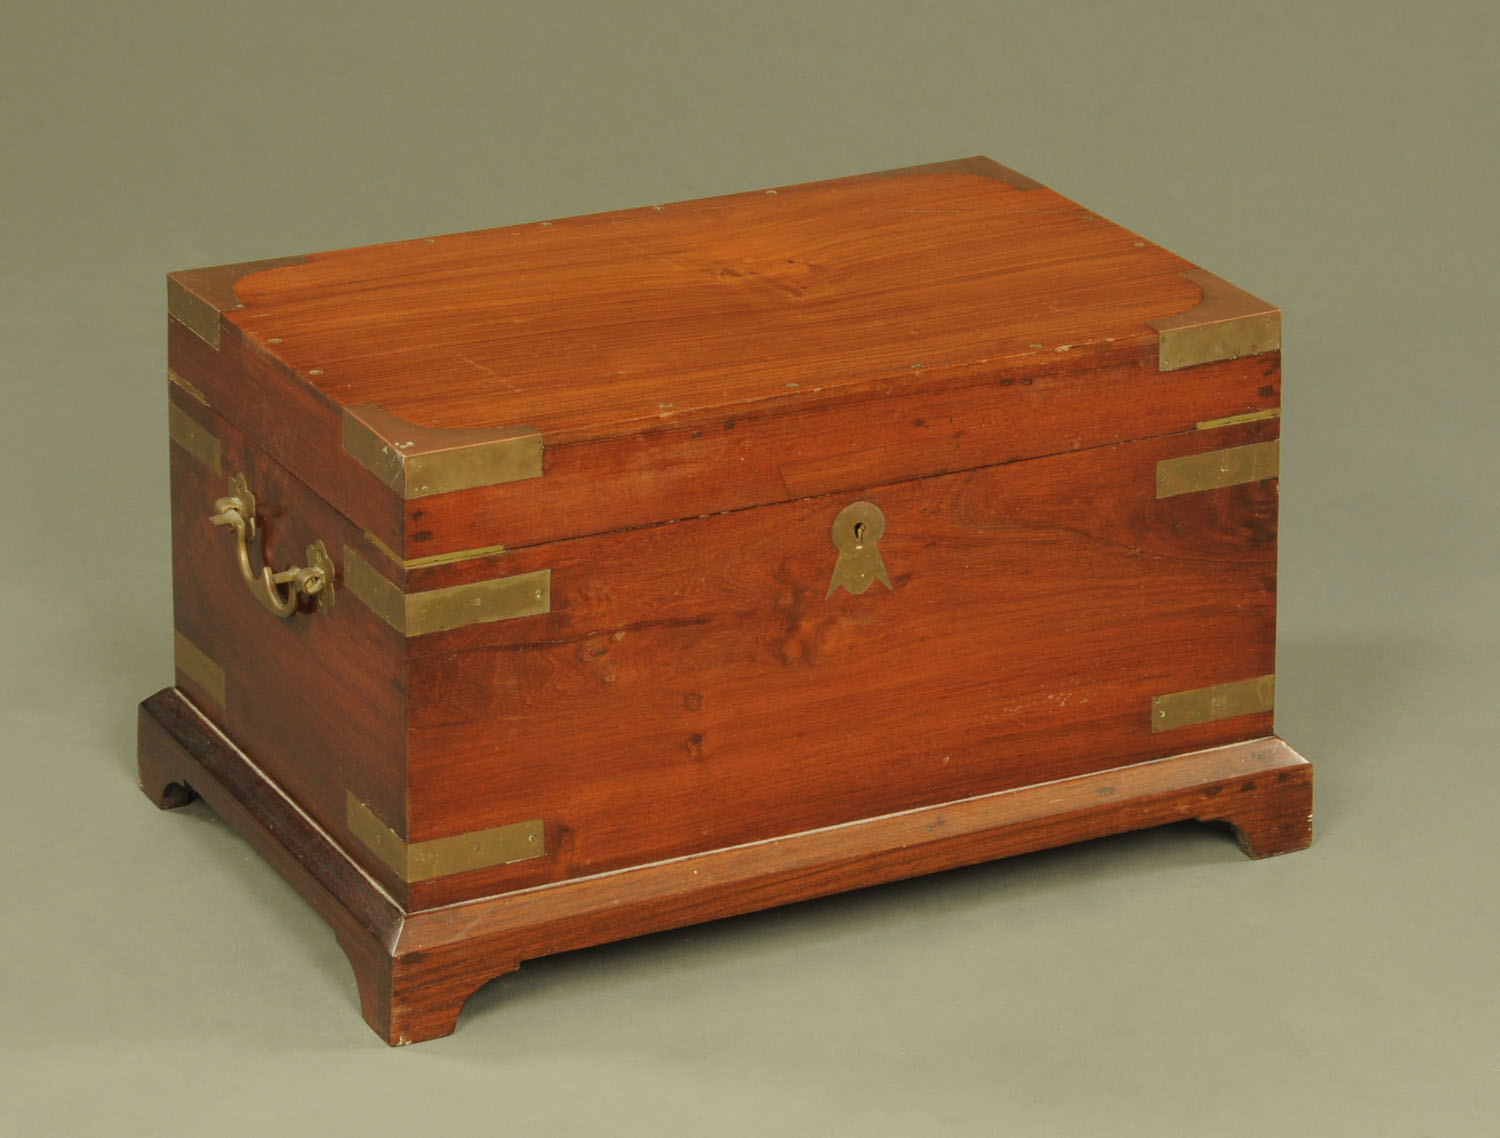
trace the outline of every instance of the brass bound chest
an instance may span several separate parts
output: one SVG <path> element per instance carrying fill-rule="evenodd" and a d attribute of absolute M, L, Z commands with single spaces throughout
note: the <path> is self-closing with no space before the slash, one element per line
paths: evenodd
<path fill-rule="evenodd" d="M 1230 822 L 1252 856 L 1302 848 L 1310 839 L 1311 767 L 1272 733 L 1281 325 L 1278 310 L 1011 170 L 979 158 L 775 190 L 173 274 L 168 285 L 176 683 L 141 705 L 142 789 L 166 807 L 198 794 L 264 854 L 331 923 L 355 970 L 366 1020 L 393 1044 L 446 1034 L 476 987 L 531 957 L 1184 817 Z"/>

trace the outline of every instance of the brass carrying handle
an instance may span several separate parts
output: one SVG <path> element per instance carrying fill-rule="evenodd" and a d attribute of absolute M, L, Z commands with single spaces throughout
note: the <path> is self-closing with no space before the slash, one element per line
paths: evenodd
<path fill-rule="evenodd" d="M 269 565 L 263 565 L 258 575 L 251 565 L 248 547 L 258 536 L 255 496 L 249 491 L 244 474 L 237 474 L 229 480 L 229 494 L 214 501 L 210 521 L 214 526 L 232 528 L 236 535 L 238 565 L 246 585 L 259 602 L 278 617 L 287 618 L 299 610 L 303 596 L 313 600 L 319 613 L 332 608 L 334 597 L 334 566 L 321 539 L 306 549 L 307 565 L 274 572 Z"/>

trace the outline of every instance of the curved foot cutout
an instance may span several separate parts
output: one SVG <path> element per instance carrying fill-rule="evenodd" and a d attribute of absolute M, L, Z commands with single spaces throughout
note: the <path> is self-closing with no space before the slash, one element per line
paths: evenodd
<path fill-rule="evenodd" d="M 1307 848 L 1311 844 L 1312 804 L 1311 767 L 1305 765 L 1239 784 L 1235 797 L 1219 811 L 1198 817 L 1200 821 L 1226 824 L 1231 828 L 1242 851 L 1249 857 L 1258 859 Z"/>
<path fill-rule="evenodd" d="M 505 962 L 475 970 L 473 961 L 447 961 L 422 953 L 393 959 L 379 943 L 340 936 L 339 942 L 354 971 L 364 1019 L 379 1036 L 393 1046 L 439 1038 L 453 1033 L 467 1000 L 489 981 L 516 970 L 518 962 Z"/>
<path fill-rule="evenodd" d="M 186 805 L 197 797 L 196 792 L 185 782 L 172 781 L 165 784 L 161 791 L 153 796 L 153 801 L 162 809 L 175 809 Z"/>
<path fill-rule="evenodd" d="M 138 769 L 138 784 L 143 793 L 159 808 L 165 810 L 182 807 L 195 799 L 197 794 L 189 784 L 163 770 L 145 754 L 140 757 Z"/>
<path fill-rule="evenodd" d="M 423 960 L 419 965 L 403 968 L 401 960 L 397 962 L 398 979 L 392 1000 L 393 1007 L 387 1040 L 393 1045 L 419 1042 L 451 1034 L 468 1000 L 490 981 L 516 970 L 518 963 L 495 965 L 477 974 L 468 970 L 473 964 L 465 964 L 463 975 L 430 967 L 431 962 Z"/>

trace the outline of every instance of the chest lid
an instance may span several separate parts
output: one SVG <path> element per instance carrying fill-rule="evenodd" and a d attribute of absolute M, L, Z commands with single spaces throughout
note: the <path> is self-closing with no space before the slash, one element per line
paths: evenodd
<path fill-rule="evenodd" d="M 983 157 L 711 199 L 170 274 L 169 366 L 175 378 L 402 560 L 444 559 L 871 486 L 1184 430 L 1224 418 L 1274 413 L 1280 396 L 1278 310 L 1040 185 Z"/>

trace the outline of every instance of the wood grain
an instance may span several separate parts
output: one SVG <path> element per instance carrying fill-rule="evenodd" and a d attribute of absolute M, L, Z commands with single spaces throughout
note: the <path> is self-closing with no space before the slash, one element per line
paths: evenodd
<path fill-rule="evenodd" d="M 177 690 L 169 687 L 139 705 L 137 742 L 140 788 L 149 799 L 164 809 L 180 806 L 199 794 L 223 821 L 244 838 L 330 923 L 354 970 L 365 1017 L 373 1026 L 390 1014 L 390 988 L 381 981 L 388 973 L 405 915 L 400 904 L 380 886 L 298 805 Z"/>
<path fill-rule="evenodd" d="M 1158 330 L 1201 300 L 1186 262 L 987 159 L 974 160 L 611 214 L 173 275 L 195 319 L 221 308 L 216 344 L 169 318 L 174 413 L 219 440 L 219 472 L 172 447 L 174 613 L 188 667 L 141 711 L 141 787 L 163 807 L 200 793 L 328 917 L 354 966 L 366 1018 L 393 1043 L 445 1034 L 478 984 L 537 955 L 1182 817 L 1229 819 L 1254 855 L 1306 845 L 1311 770 L 1273 735 L 1269 709 L 1152 733 L 1152 699 L 1274 673 L 1277 480 L 1156 497 L 1157 463 L 1278 438 L 1280 352 L 1159 372 Z M 254 554 L 283 569 L 320 538 L 342 567 L 346 548 L 408 594 L 547 570 L 550 611 L 406 638 L 363 604 L 337 572 L 333 610 L 276 620 L 240 581 L 230 535 L 207 518 L 235 472 L 248 476 L 263 532 Z M 542 476 L 406 500 L 343 450 L 343 409 L 369 404 L 425 433 L 532 426 L 543 436 Z M 546 856 L 409 883 L 347 831 L 350 794 L 404 842 L 421 843 L 541 818 Z M 829 525 L 856 498 L 884 512 L 879 549 L 889 580 L 857 596 L 828 588 L 837 556 Z"/>
<path fill-rule="evenodd" d="M 1273 419 L 859 491 L 885 509 L 891 529 L 881 543 L 895 590 L 824 597 L 836 555 L 827 526 L 849 498 L 824 497 L 549 545 L 402 573 L 354 527 L 213 412 L 174 390 L 178 407 L 222 440 L 225 471 L 245 470 L 261 500 L 265 554 L 280 568 L 320 536 L 339 557 L 346 544 L 412 590 L 543 569 L 552 571 L 552 613 L 405 640 L 346 591 L 330 613 L 278 621 L 254 602 L 233 568 L 230 536 L 206 522 L 222 481 L 173 447 L 176 626 L 225 670 L 230 697 L 222 710 L 184 672 L 177 683 L 394 894 L 415 909 L 1022 784 L 1270 732 L 1269 711 L 1153 736 L 1148 716 L 1152 697 L 1274 671 L 1275 482 L 1156 500 L 1153 487 L 1156 461 L 1276 437 Z M 408 884 L 347 834 L 345 794 L 351 792 L 406 840 L 416 842 L 542 818 L 547 857 Z"/>
<path fill-rule="evenodd" d="M 1157 500 L 1153 483 L 1158 460 L 1276 437 L 1276 419 L 1174 437 L 1142 441 L 860 491 L 886 513 L 888 531 L 878 544 L 894 588 L 826 596 L 837 555 L 828 527 L 851 497 L 819 498 L 543 546 L 487 559 L 486 573 L 551 570 L 552 612 L 411 640 L 408 727 L 408 837 L 417 841 L 540 817 L 548 826 L 548 858 L 412 884 L 413 908 L 739 843 L 1266 734 L 1273 715 L 1263 712 L 1152 734 L 1152 697 L 1274 672 L 1276 483 L 1272 480 Z M 421 570 L 426 586 L 450 583 L 475 571 L 466 564 Z"/>
<path fill-rule="evenodd" d="M 719 419 L 767 400 L 792 403 L 827 390 L 879 390 L 951 379 L 955 370 L 1024 358 L 1034 374 L 1089 346 L 1134 342 L 1155 352 L 1156 338 L 1146 321 L 1197 305 L 1201 291 L 1180 274 L 1191 265 L 1047 189 L 1021 190 L 994 179 L 958 171 L 865 177 L 314 255 L 305 263 L 244 276 L 234 288 L 243 306 L 226 314 L 245 336 L 273 347 L 275 356 L 344 406 L 374 403 L 403 420 L 437 428 L 531 424 L 557 444 L 629 434 L 678 418 Z"/>
<path fill-rule="evenodd" d="M 395 1045 L 449 1034 L 472 991 L 527 959 L 1001 857 L 1186 819 L 1228 822 L 1253 858 L 1304 848 L 1310 840 L 1312 768 L 1278 738 L 1265 738 L 707 853 L 426 912 L 405 913 L 265 777 L 171 688 L 142 704 L 140 722 L 141 788 L 156 803 L 180 801 L 189 786 L 250 843 L 330 922 L 355 971 L 364 1017 L 382 1038 Z"/>
<path fill-rule="evenodd" d="M 1275 406 L 1275 354 L 1232 366 L 1208 365 L 1171 379 L 1157 375 L 1157 334 L 1147 322 L 1194 308 L 1202 293 L 1182 272 L 1190 264 L 1043 187 L 1023 189 L 968 162 L 324 254 L 240 278 L 217 351 L 172 321 L 169 363 L 275 458 L 405 558 L 504 544 L 512 547 L 982 465 L 1189 428 L 1194 421 Z M 545 475 L 541 482 L 480 488 L 404 503 L 341 451 L 340 409 L 369 403 L 422 428 L 536 427 L 543 433 Z"/>
<path fill-rule="evenodd" d="M 176 682 L 210 718 L 326 829 L 345 831 L 346 793 L 351 791 L 398 831 L 406 825 L 406 668 L 404 639 L 336 584 L 334 608 L 326 614 L 304 612 L 281 620 L 258 603 L 239 575 L 232 532 L 209 523 L 212 502 L 226 494 L 229 475 L 243 473 L 256 497 L 261 536 L 251 553 L 278 570 L 305 563 L 306 546 L 321 538 L 337 560 L 346 543 L 367 543 L 357 529 L 216 414 L 173 387 L 172 404 L 221 441 L 223 477 L 215 475 L 178 446 L 171 446 L 174 623 L 177 630 L 224 671 L 224 703 L 202 688 L 193 674 L 179 670 Z M 365 863 L 398 898 L 406 886 L 371 854 Z"/>

